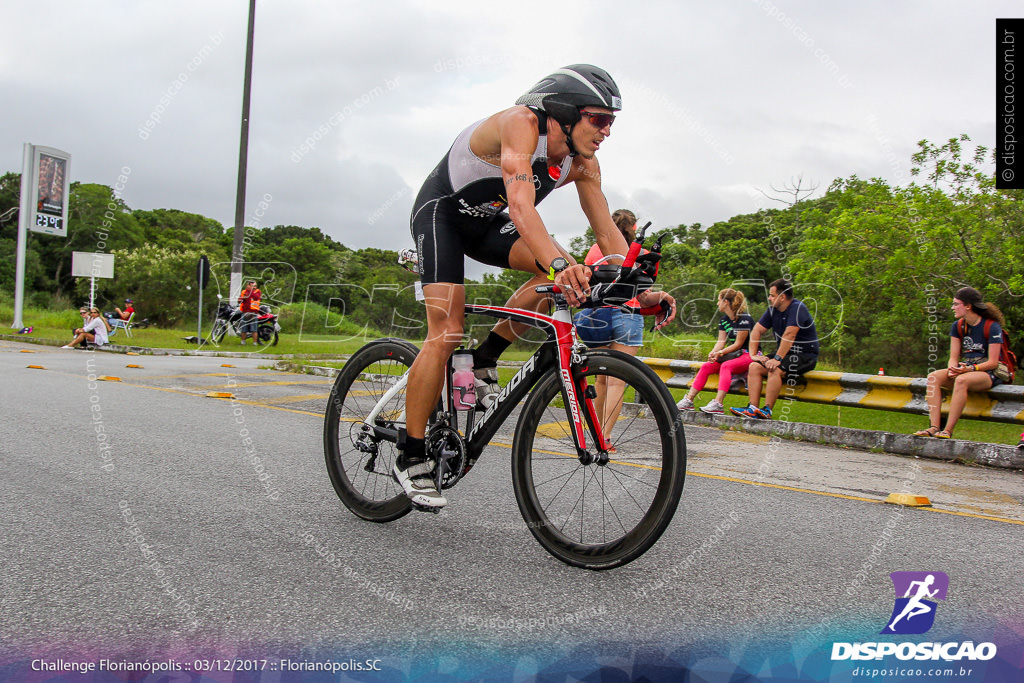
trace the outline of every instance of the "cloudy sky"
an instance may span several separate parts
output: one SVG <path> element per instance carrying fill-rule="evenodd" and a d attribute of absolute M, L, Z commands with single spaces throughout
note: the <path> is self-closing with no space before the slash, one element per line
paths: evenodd
<path fill-rule="evenodd" d="M 505 107 L 542 76 L 567 63 L 590 62 L 611 71 L 623 91 L 624 109 L 599 154 L 610 208 L 629 207 L 659 227 L 692 222 L 707 224 L 772 204 L 757 191 L 783 187 L 799 176 L 821 194 L 837 176 L 884 177 L 895 183 L 909 183 L 909 158 L 921 138 L 939 142 L 965 132 L 978 144 L 994 144 L 995 18 L 1021 15 L 1019 2 L 881 1 L 830 3 L 799 0 L 516 2 L 257 0 L 246 224 L 317 226 L 347 246 L 397 248 L 409 244 L 408 213 L 418 187 L 463 127 Z M 4 2 L 0 65 L 3 124 L 0 128 L 0 171 L 20 171 L 24 141 L 56 147 L 72 153 L 71 180 L 114 185 L 123 170 L 131 170 L 122 197 L 132 209 L 177 208 L 233 225 L 248 1 L 240 0 L 111 1 L 105 0 Z M 551 195 L 540 208 L 549 230 L 565 242 L 587 227 L 573 189 Z"/>

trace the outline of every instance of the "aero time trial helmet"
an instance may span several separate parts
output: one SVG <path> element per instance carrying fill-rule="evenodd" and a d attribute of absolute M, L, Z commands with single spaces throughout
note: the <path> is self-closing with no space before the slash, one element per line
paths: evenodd
<path fill-rule="evenodd" d="M 572 126 L 581 120 L 580 109 L 586 106 L 595 106 L 617 111 L 621 109 L 621 96 L 618 86 L 609 74 L 601 68 L 586 64 L 573 64 L 560 69 L 538 82 L 524 94 L 516 100 L 516 104 L 535 107 L 545 112 L 564 126 Z"/>

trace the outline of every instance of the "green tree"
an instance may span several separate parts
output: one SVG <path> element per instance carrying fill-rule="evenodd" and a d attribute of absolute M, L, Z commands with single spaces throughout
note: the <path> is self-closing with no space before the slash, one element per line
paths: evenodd
<path fill-rule="evenodd" d="M 980 167 L 992 158 L 984 147 L 975 147 L 969 161 L 964 160 L 966 135 L 937 146 L 922 140 L 914 157 L 914 177 L 924 176 L 928 182 L 893 188 L 879 178 L 866 181 L 853 176 L 833 183 L 823 203 L 802 214 L 803 233 L 799 251 L 790 261 L 798 282 L 828 284 L 841 291 L 844 305 L 818 311 L 819 322 L 837 330 L 834 346 L 842 348 L 847 363 L 865 372 L 883 366 L 914 374 L 943 365 L 948 357 L 950 325 L 949 301 L 958 287 L 973 285 L 1005 312 L 1011 333 L 1024 321 L 1022 267 L 1024 260 L 1024 233 L 1021 207 L 1024 191 L 996 191 L 992 173 Z"/>
<path fill-rule="evenodd" d="M 162 246 L 186 247 L 196 244 L 212 247 L 218 244 L 224 233 L 224 228 L 218 221 L 196 214 L 189 213 L 175 209 L 158 209 L 154 210 L 136 210 L 131 213 L 143 230 L 145 242 Z"/>

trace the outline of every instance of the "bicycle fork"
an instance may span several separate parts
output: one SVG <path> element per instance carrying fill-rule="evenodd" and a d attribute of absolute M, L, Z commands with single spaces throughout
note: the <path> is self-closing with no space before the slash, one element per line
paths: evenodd
<path fill-rule="evenodd" d="M 585 348 L 578 342 L 568 309 L 557 306 L 553 316 L 557 322 L 568 324 L 558 326 L 556 332 L 558 373 L 561 381 L 563 401 L 573 429 L 573 437 L 579 460 L 584 465 L 596 464 L 605 465 L 609 460 L 608 450 L 610 445 L 604 433 L 594 402 L 597 396 L 595 386 L 589 384 L 584 373 L 586 359 L 580 352 Z M 588 424 L 590 433 L 597 452 L 591 452 L 587 447 Z"/>

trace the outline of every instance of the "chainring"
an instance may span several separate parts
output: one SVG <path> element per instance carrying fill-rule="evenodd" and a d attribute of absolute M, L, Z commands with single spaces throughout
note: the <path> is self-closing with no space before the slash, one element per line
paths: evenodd
<path fill-rule="evenodd" d="M 466 466 L 467 458 L 465 443 L 462 437 L 457 431 L 446 425 L 440 424 L 431 428 L 428 432 L 425 445 L 425 449 L 428 457 L 435 459 L 437 463 L 434 479 L 440 489 L 448 489 L 455 485 L 467 470 Z"/>

